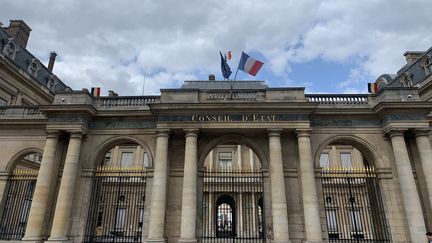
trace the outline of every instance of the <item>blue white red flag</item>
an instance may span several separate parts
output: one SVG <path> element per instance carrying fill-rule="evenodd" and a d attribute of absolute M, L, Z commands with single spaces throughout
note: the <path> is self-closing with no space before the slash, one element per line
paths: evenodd
<path fill-rule="evenodd" d="M 262 62 L 250 57 L 250 56 L 243 52 L 242 53 L 242 54 L 239 65 L 239 69 L 252 75 L 255 76 L 262 66 L 263 64 L 263 62 Z"/>

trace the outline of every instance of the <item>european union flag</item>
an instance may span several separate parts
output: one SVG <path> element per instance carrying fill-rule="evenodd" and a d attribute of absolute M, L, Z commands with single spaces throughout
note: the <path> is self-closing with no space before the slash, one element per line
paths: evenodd
<path fill-rule="evenodd" d="M 229 79 L 230 76 L 232 72 L 231 71 L 226 59 L 227 58 L 223 56 L 221 52 L 220 51 L 221 61 L 221 69 L 223 76 L 225 79 Z"/>

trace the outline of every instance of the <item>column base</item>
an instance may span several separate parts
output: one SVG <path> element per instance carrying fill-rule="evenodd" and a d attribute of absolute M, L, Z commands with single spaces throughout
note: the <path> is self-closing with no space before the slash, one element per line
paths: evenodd
<path fill-rule="evenodd" d="M 272 243 L 290 243 L 292 242 L 288 239 L 286 240 L 271 240 Z"/>
<path fill-rule="evenodd" d="M 25 241 L 27 243 L 42 243 L 46 240 L 44 240 L 40 237 L 23 237 L 25 238 L 21 239 L 21 241 Z"/>
<path fill-rule="evenodd" d="M 197 239 L 179 239 L 178 242 L 181 243 L 197 243 Z"/>
<path fill-rule="evenodd" d="M 65 237 L 49 237 L 47 241 L 45 242 L 56 243 L 71 243 L 74 241 L 71 239 L 69 239 Z"/>
<path fill-rule="evenodd" d="M 149 243 L 166 243 L 167 241 L 166 239 L 162 238 L 150 238 L 146 239 L 146 242 Z"/>

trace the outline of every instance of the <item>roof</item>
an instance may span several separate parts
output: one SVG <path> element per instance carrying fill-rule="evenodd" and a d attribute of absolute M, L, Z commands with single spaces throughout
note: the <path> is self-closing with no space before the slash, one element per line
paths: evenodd
<path fill-rule="evenodd" d="M 55 74 L 48 70 L 47 66 L 44 66 L 42 62 L 34 56 L 25 48 L 19 45 L 19 51 L 17 51 L 13 60 L 5 55 L 4 58 L 8 59 L 12 63 L 18 68 L 26 72 L 27 72 L 29 64 L 35 59 L 39 61 L 40 65 L 40 69 L 37 74 L 36 78 L 29 76 L 36 82 L 43 86 L 47 86 L 47 81 Z M 11 37 L 1 26 L 0 29 L 0 52 L 2 52 L 4 47 L 8 42 Z M 55 88 L 54 92 L 64 91 L 71 88 L 66 85 L 58 78 L 58 82 Z"/>

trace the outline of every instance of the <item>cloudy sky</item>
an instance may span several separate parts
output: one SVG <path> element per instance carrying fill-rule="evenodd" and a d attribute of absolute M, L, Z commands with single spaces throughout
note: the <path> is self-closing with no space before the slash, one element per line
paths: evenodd
<path fill-rule="evenodd" d="M 394 73 L 406 63 L 402 54 L 407 50 L 425 50 L 432 46 L 432 0 L 274 0 L 270 1 L 220 0 L 138 0 L 134 1 L 44 0 L 0 0 L 0 21 L 7 26 L 10 19 L 22 19 L 32 28 L 28 49 L 46 64 L 50 51 L 54 50 L 59 54 L 54 71 L 65 83 L 75 89 L 100 86 L 104 96 L 110 88 L 122 95 L 141 95 L 145 75 L 145 94 L 158 94 L 160 88 L 178 87 L 185 80 L 206 80 L 210 72 L 222 80 L 219 51 L 232 51 L 234 56 L 229 62 L 234 76 L 242 50 L 265 63 L 256 77 L 239 72 L 237 80 L 266 80 L 270 87 L 291 86 L 305 86 L 307 93 L 363 93 L 367 91 L 366 83 L 374 81 L 381 73 Z"/>

